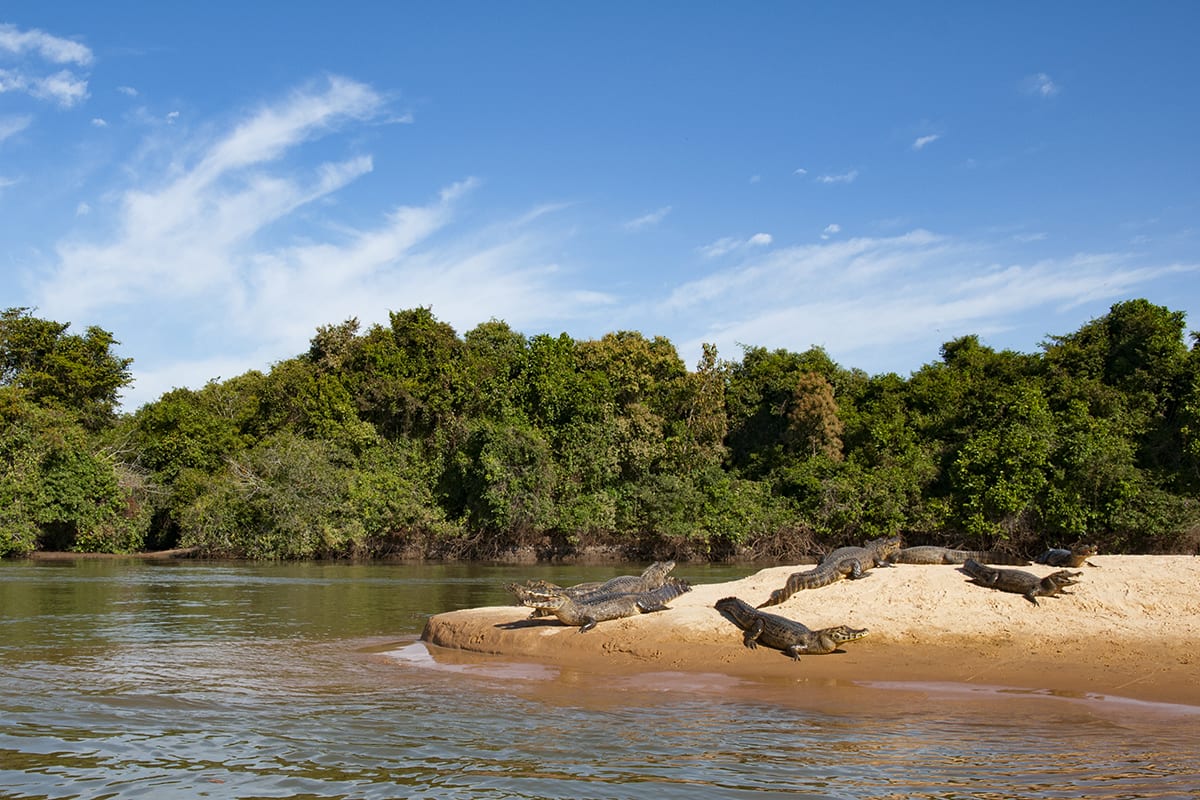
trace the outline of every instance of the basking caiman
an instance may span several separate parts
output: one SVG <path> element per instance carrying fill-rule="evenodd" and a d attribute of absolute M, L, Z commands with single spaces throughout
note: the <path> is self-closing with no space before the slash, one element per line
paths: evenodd
<path fill-rule="evenodd" d="M 759 643 L 785 652 L 798 661 L 801 654 L 825 654 L 834 652 L 841 643 L 862 638 L 868 634 L 868 629 L 854 629 L 843 625 L 814 631 L 800 623 L 775 614 L 761 611 L 736 597 L 726 597 L 716 602 L 715 608 L 744 631 L 743 642 L 747 648 L 754 649 Z"/>
<path fill-rule="evenodd" d="M 1052 597 L 1061 594 L 1071 594 L 1064 591 L 1064 587 L 1077 583 L 1075 578 L 1083 573 L 1061 570 L 1042 578 L 1023 570 L 994 568 L 983 565 L 973 559 L 968 559 L 961 569 L 978 584 L 998 590 L 1021 594 L 1034 605 L 1038 605 L 1037 596 Z"/>
<path fill-rule="evenodd" d="M 520 604 L 529 605 L 527 598 L 536 597 L 548 594 L 560 594 L 573 598 L 587 600 L 587 596 L 592 595 L 598 596 L 608 594 L 647 592 L 663 586 L 668 580 L 667 574 L 675 567 L 675 561 L 653 562 L 640 576 L 626 575 L 614 577 L 604 582 L 587 582 L 568 587 L 561 587 L 546 581 L 529 581 L 525 585 L 509 584 L 507 588 L 512 592 Z M 548 611 L 538 609 L 533 612 L 532 616 L 536 617 L 549 615 Z"/>
<path fill-rule="evenodd" d="M 817 567 L 806 571 L 793 573 L 788 577 L 783 588 L 775 590 L 767 600 L 758 607 L 761 608 L 780 604 L 800 590 L 819 588 L 845 578 L 857 579 L 871 568 L 881 566 L 892 566 L 887 560 L 900 549 L 902 539 L 898 536 L 872 540 L 860 547 L 852 546 L 835 549 L 823 559 Z"/>
<path fill-rule="evenodd" d="M 581 598 L 572 598 L 562 594 L 549 594 L 525 600 L 525 604 L 548 611 L 566 625 L 579 626 L 581 633 L 594 628 L 599 622 L 666 610 L 666 603 L 691 589 L 690 585 L 684 581 L 671 579 L 657 588 L 649 591 L 633 593 L 589 594 Z"/>
<path fill-rule="evenodd" d="M 985 564 L 1029 565 L 1029 561 L 993 551 L 958 550 L 939 546 L 914 546 L 900 549 L 888 559 L 891 564 L 939 564 L 962 565 L 969 558 Z"/>
<path fill-rule="evenodd" d="M 1098 549 L 1096 545 L 1081 542 L 1077 542 L 1068 549 L 1060 548 L 1050 548 L 1035 559 L 1036 563 L 1054 566 L 1077 568 L 1084 565 L 1097 567 L 1086 560 L 1090 557 L 1098 554 Z"/>

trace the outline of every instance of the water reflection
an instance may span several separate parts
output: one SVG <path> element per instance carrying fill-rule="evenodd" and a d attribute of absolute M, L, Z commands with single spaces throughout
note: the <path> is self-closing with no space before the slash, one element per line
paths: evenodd
<path fill-rule="evenodd" d="M 81 562 L 67 566 L 0 563 L 0 716 L 0 797 L 147 797 L 738 798 L 802 793 L 815 797 L 1184 797 L 1195 787 L 1197 710 L 971 687 L 763 681 L 669 671 L 615 676 L 460 653 L 432 652 L 416 639 L 428 613 L 505 602 L 504 582 L 536 576 L 567 583 L 607 578 L 621 568 L 505 568 L 482 565 L 272 565 Z M 732 579 L 752 571 L 688 575 L 697 582 Z"/>

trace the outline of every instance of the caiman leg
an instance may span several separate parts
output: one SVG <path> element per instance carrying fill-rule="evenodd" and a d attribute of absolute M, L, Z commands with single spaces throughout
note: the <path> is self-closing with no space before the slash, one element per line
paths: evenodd
<path fill-rule="evenodd" d="M 761 634 L 764 628 L 764 622 L 761 620 L 755 620 L 745 632 L 743 638 L 744 646 L 750 649 L 756 649 L 757 645 L 757 640 Z"/>

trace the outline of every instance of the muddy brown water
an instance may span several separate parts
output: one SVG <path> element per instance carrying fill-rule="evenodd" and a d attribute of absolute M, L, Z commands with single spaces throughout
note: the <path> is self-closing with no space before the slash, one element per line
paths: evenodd
<path fill-rule="evenodd" d="M 417 638 L 429 613 L 509 602 L 504 583 L 535 577 L 570 583 L 641 571 L 642 565 L 565 567 L 458 564 L 268 564 L 71 560 L 0 562 L 0 798 L 654 798 L 755 798 L 793 796 L 844 798 L 1193 798 L 1200 789 L 1200 707 L 951 684 L 784 682 L 669 672 L 617 675 L 463 654 L 431 654 Z M 676 573 L 697 583 L 740 579 L 756 568 L 679 566 Z"/>

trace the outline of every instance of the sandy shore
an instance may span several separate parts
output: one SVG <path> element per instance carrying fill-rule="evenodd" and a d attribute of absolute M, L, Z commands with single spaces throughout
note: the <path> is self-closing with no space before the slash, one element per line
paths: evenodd
<path fill-rule="evenodd" d="M 955 566 L 902 565 L 872 570 L 864 578 L 798 593 L 781 605 L 765 609 L 818 628 L 842 624 L 871 630 L 867 638 L 847 643 L 835 654 L 803 657 L 797 664 L 778 650 L 744 648 L 741 631 L 712 607 L 719 598 L 733 595 L 757 606 L 794 571 L 811 567 L 775 566 L 738 581 L 701 585 L 671 602 L 669 611 L 604 622 L 585 634 L 552 618 L 530 619 L 526 607 L 489 607 L 438 614 L 430 618 L 422 635 L 435 659 L 475 652 L 517 661 L 558 664 L 608 672 L 679 672 L 718 673 L 745 678 L 855 682 L 948 682 L 1020 688 L 1066 694 L 1114 696 L 1200 705 L 1200 558 L 1191 556 L 1096 556 L 1068 597 L 1042 598 L 1036 607 L 1019 595 L 976 586 Z M 1055 570 L 1035 564 L 1024 569 L 1042 576 Z M 687 579 L 686 564 L 674 572 Z"/>

